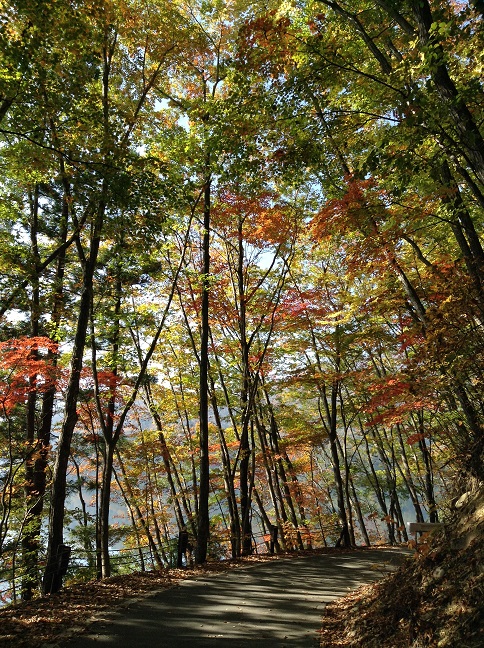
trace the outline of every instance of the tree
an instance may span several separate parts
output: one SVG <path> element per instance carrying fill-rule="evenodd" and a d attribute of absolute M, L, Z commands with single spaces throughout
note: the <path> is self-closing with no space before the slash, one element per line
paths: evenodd
<path fill-rule="evenodd" d="M 33 588 L 37 583 L 37 563 L 40 546 L 40 533 L 39 502 L 41 507 L 45 489 L 45 455 L 46 451 L 42 434 L 35 438 L 35 414 L 32 404 L 32 396 L 49 393 L 56 388 L 57 378 L 55 364 L 51 361 L 57 352 L 57 344 L 46 338 L 37 336 L 19 338 L 0 343 L 0 364 L 2 396 L 1 403 L 1 420 L 6 429 L 6 454 L 9 459 L 2 467 L 2 500 L 0 530 L 0 551 L 9 533 L 9 519 L 14 508 L 13 493 L 23 485 L 25 493 L 24 508 L 19 534 L 21 539 L 23 569 L 22 598 L 30 598 Z M 27 423 L 27 438 L 21 445 L 15 431 L 15 419 L 23 409 Z"/>
<path fill-rule="evenodd" d="M 436 520 L 451 468 L 482 482 L 484 259 L 481 228 L 484 203 L 480 4 L 336 0 L 310 0 L 296 3 L 196 2 L 192 4 L 119 1 L 73 4 L 16 0 L 4 12 L 0 42 L 0 132 L 3 172 L 0 188 L 0 338 L 6 394 L 12 394 L 7 354 L 25 352 L 34 371 L 25 373 L 13 407 L 5 399 L 0 431 L 6 459 L 1 465 L 2 507 L 0 537 L 9 574 L 23 576 L 22 597 L 31 598 L 37 583 L 49 473 L 52 486 L 45 592 L 59 589 L 58 557 L 63 545 L 70 490 L 80 492 L 77 538 L 96 542 L 98 577 L 110 575 L 111 499 L 125 501 L 132 528 L 128 535 L 143 563 L 142 537 L 159 567 L 171 560 L 167 541 L 173 529 L 195 535 L 197 563 L 224 550 L 235 556 L 252 552 L 254 536 L 278 525 L 285 548 L 305 546 L 305 525 L 318 525 L 323 542 L 368 543 L 386 534 L 392 543 L 404 538 L 405 505 L 411 504 L 417 518 Z M 83 496 L 90 484 L 97 504 L 91 512 Z M 61 382 L 43 377 L 47 365 Z"/>
<path fill-rule="evenodd" d="M 482 90 L 473 71 L 462 63 L 469 56 L 474 57 L 480 46 L 481 32 L 475 28 L 480 18 L 471 6 L 461 9 L 438 6 L 434 17 L 428 3 L 405 3 L 397 10 L 389 3 L 366 4 L 321 2 L 286 11 L 274 11 L 256 17 L 244 29 L 240 50 L 240 64 L 251 74 L 260 96 L 274 97 L 276 92 L 287 97 L 289 105 L 272 103 L 282 118 L 298 105 L 298 117 L 289 121 L 278 157 L 278 165 L 310 164 L 322 182 L 326 200 L 351 199 L 348 182 L 374 183 L 375 193 L 382 191 L 379 216 L 371 222 L 368 203 L 355 212 L 354 231 L 377 239 L 407 295 L 410 310 L 427 329 L 428 346 L 442 359 L 442 346 L 438 351 L 431 331 L 433 327 L 444 333 L 433 317 L 441 307 L 428 304 L 419 273 L 433 272 L 432 279 L 443 292 L 451 288 L 446 273 L 438 273 L 450 247 L 460 259 L 457 271 L 465 274 L 465 306 L 471 330 L 480 296 L 481 247 L 476 219 L 482 208 L 479 142 L 483 139 L 477 126 L 482 108 Z M 469 453 L 475 457 L 482 440 L 482 424 L 469 396 L 472 384 L 462 371 L 454 373 L 444 360 L 440 368 L 466 422 L 459 455 L 467 470 L 476 475 L 479 471 Z M 265 86 L 257 70 L 262 68 L 273 76 Z M 316 152 L 308 138 L 309 132 L 323 146 Z M 352 205 L 347 202 L 341 213 L 345 220 Z M 412 259 L 413 271 L 406 270 L 407 259 Z M 475 87 L 470 96 L 462 88 Z M 465 39 L 458 27 L 465 26 Z"/>
<path fill-rule="evenodd" d="M 168 17 L 177 20 L 176 10 L 165 15 L 156 11 L 157 21 L 152 20 L 151 7 L 146 8 L 147 14 L 138 14 L 136 21 L 128 21 L 126 32 L 122 26 L 125 16 L 122 8 L 114 6 L 94 17 L 93 29 L 99 44 L 99 79 L 92 85 L 92 102 L 97 119 L 95 132 L 98 149 L 94 169 L 92 201 L 93 205 L 91 228 L 86 240 L 76 239 L 82 274 L 82 283 L 69 383 L 66 391 L 64 419 L 59 439 L 56 463 L 54 469 L 48 555 L 43 587 L 45 592 L 57 591 L 59 584 L 56 568 L 58 548 L 62 545 L 66 475 L 72 437 L 77 421 L 77 403 L 84 352 L 93 300 L 93 283 L 98 261 L 98 257 L 108 217 L 116 211 L 119 195 L 116 190 L 122 187 L 129 158 L 129 141 L 143 115 L 143 109 L 165 66 L 170 65 L 170 56 L 175 47 L 175 43 L 160 44 L 159 35 L 153 39 L 158 27 L 172 28 L 167 26 Z M 138 28 L 148 20 L 150 14 L 150 32 L 142 39 L 144 55 L 138 60 L 140 46 Z M 131 85 L 118 89 L 114 80 L 122 78 L 125 66 L 132 71 Z M 107 465 L 107 472 L 104 492 L 109 493 L 108 483 L 112 453 L 111 447 Z M 131 7 L 126 5 L 125 9 L 132 18 Z"/>

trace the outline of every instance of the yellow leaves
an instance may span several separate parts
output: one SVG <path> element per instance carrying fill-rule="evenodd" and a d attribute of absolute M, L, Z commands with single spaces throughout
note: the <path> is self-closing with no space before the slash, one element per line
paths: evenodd
<path fill-rule="evenodd" d="M 331 325 L 342 325 L 347 324 L 353 321 L 355 317 L 356 311 L 356 305 L 351 305 L 351 306 L 332 312 L 326 314 L 324 318 L 321 319 L 319 323 L 324 326 Z"/>

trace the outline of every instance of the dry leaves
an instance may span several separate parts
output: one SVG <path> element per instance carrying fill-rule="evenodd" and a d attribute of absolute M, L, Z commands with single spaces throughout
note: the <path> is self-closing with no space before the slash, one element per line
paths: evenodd
<path fill-rule="evenodd" d="M 458 547 L 453 543 L 430 546 L 412 561 L 384 579 L 372 585 L 365 586 L 326 606 L 321 633 L 320 648 L 482 648 L 484 641 L 484 548 L 481 538 L 476 538 L 475 542 L 465 547 Z"/>

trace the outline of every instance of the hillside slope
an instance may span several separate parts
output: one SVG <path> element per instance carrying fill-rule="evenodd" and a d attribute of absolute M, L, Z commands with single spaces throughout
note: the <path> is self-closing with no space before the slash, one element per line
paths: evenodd
<path fill-rule="evenodd" d="M 453 514 L 443 531 L 419 546 L 418 552 L 395 573 L 374 585 L 364 587 L 327 607 L 321 632 L 321 648 L 347 647 L 352 648 L 483 648 L 484 640 L 484 489 L 481 485 L 462 496 L 455 504 Z"/>

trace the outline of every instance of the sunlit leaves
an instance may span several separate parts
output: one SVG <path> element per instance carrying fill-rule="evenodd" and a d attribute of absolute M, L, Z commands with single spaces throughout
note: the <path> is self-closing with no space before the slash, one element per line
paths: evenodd
<path fill-rule="evenodd" d="M 47 352 L 57 353 L 57 345 L 48 338 L 38 337 L 24 337 L 0 342 L 0 378 L 1 392 L 0 403 L 3 413 L 9 414 L 18 404 L 24 404 L 29 393 L 47 391 L 54 385 L 57 379 L 57 370 L 52 364 L 51 359 L 46 356 Z"/>

